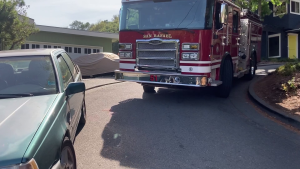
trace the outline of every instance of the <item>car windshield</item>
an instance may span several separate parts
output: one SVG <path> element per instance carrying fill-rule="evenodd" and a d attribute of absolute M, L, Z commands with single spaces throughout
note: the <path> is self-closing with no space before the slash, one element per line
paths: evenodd
<path fill-rule="evenodd" d="M 0 99 L 3 98 L 20 97 L 41 95 L 54 94 L 58 92 L 56 76 L 55 76 L 53 64 L 50 56 L 17 56 L 13 57 L 0 57 Z"/>
<path fill-rule="evenodd" d="M 213 14 L 213 10 L 214 0 L 174 0 L 166 2 L 157 2 L 153 0 L 149 1 L 124 2 L 120 11 L 120 30 L 140 30 L 163 29 L 204 29 L 212 27 Z"/>

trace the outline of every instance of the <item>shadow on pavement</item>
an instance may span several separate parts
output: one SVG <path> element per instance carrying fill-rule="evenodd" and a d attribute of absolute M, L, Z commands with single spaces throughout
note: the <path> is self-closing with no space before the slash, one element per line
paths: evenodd
<path fill-rule="evenodd" d="M 85 124 L 81 124 L 79 123 L 76 131 L 76 135 L 74 136 L 78 137 L 77 136 L 82 130 L 84 128 Z"/>
<path fill-rule="evenodd" d="M 228 104 L 226 99 L 218 98 L 214 95 L 214 88 L 202 88 L 198 90 L 174 89 L 158 88 L 156 93 L 152 94 L 143 93 L 141 100 L 137 98 L 122 101 L 117 105 L 111 107 L 112 116 L 109 123 L 105 127 L 102 134 L 104 142 L 100 155 L 106 158 L 119 161 L 121 166 L 136 168 L 198 168 L 203 165 L 202 162 L 209 166 L 213 161 L 206 159 L 205 155 L 200 157 L 195 156 L 195 154 L 204 154 L 199 150 L 195 149 L 196 152 L 185 150 L 188 147 L 193 147 L 193 144 L 197 144 L 202 129 L 200 126 L 209 126 L 215 123 L 214 118 L 218 115 L 224 122 L 228 118 L 232 118 L 232 111 L 227 109 Z M 246 80 L 245 79 L 234 80 L 234 87 L 244 84 Z M 185 127 L 189 128 L 193 126 L 200 127 L 194 134 L 192 131 L 185 131 Z M 188 139 L 189 144 L 181 142 L 182 135 L 187 135 L 183 140 Z M 183 130 L 180 134 L 176 134 L 177 130 Z M 219 128 L 218 123 L 214 127 Z M 191 160 L 191 162 L 185 162 L 185 160 Z M 220 115 L 218 110 L 222 110 Z M 187 121 L 191 121 L 190 125 Z M 210 132 L 209 130 L 204 132 Z"/>

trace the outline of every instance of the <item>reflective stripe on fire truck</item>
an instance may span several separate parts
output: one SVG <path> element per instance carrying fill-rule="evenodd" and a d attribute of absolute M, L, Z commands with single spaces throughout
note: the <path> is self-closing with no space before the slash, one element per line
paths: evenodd
<path fill-rule="evenodd" d="M 211 71 L 211 66 L 180 66 L 182 72 L 189 73 L 210 73 Z"/>
<path fill-rule="evenodd" d="M 121 63 L 119 65 L 121 70 L 122 69 L 130 69 L 134 70 L 134 68 L 136 64 L 129 64 L 125 63 Z"/>

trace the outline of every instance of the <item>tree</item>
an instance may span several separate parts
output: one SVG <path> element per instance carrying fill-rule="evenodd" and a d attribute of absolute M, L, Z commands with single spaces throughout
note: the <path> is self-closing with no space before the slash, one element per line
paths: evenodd
<path fill-rule="evenodd" d="M 75 21 L 72 22 L 69 26 L 69 28 L 73 29 L 82 30 L 89 30 L 92 25 L 88 22 L 84 23 L 80 21 L 75 20 Z"/>
<path fill-rule="evenodd" d="M 26 12 L 29 7 L 30 6 L 26 6 L 24 0 L 1 0 L 0 3 L 0 38 L 1 40 L 5 45 L 7 47 L 11 50 L 15 48 L 15 46 L 17 46 L 25 42 L 26 38 L 30 36 L 30 35 L 38 32 L 38 29 L 36 28 L 34 23 L 30 23 L 29 19 L 27 16 L 27 12 Z"/>
<path fill-rule="evenodd" d="M 114 15 L 112 19 L 111 20 L 111 21 L 106 20 L 102 21 L 100 21 L 97 23 L 91 26 L 92 27 L 88 30 L 92 31 L 105 32 L 118 33 L 119 31 L 119 17 L 118 15 Z"/>
<path fill-rule="evenodd" d="M 253 12 L 255 12 L 257 11 L 261 19 L 265 16 L 269 15 L 272 13 L 284 13 L 286 9 L 286 6 L 289 2 L 289 0 L 235 0 L 235 3 L 240 6 L 240 7 L 249 9 Z M 272 11 L 269 7 L 269 3 L 272 3 L 273 5 L 273 9 Z"/>

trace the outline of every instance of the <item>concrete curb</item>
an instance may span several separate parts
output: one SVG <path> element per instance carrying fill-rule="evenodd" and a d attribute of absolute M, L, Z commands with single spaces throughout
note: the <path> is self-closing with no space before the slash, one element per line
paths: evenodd
<path fill-rule="evenodd" d="M 100 85 L 95 86 L 88 88 L 86 88 L 86 91 L 100 87 L 110 85 L 120 83 L 124 83 L 122 82 L 111 82 L 113 83 L 108 83 Z"/>
<path fill-rule="evenodd" d="M 259 78 L 261 79 L 258 79 L 250 83 L 252 84 L 249 85 L 248 92 L 249 94 L 254 100 L 265 108 L 273 113 L 274 113 L 289 120 L 296 121 L 298 123 L 300 123 L 300 117 L 296 115 L 292 115 L 284 112 L 270 105 L 263 100 L 259 97 L 258 97 L 254 91 L 254 87 L 255 83 L 256 83 L 261 80 L 263 80 L 263 78 Z"/>
<path fill-rule="evenodd" d="M 256 66 L 267 66 L 278 65 L 282 65 L 286 63 L 273 63 L 271 64 L 259 64 Z"/>

